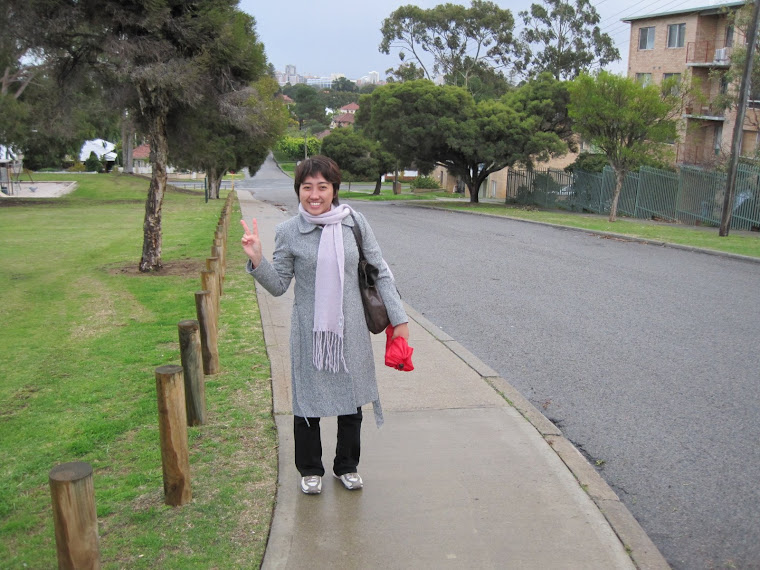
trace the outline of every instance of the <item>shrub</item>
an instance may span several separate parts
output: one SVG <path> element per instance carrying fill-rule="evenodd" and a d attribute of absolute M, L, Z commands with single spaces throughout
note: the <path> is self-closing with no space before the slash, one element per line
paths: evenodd
<path fill-rule="evenodd" d="M 88 172 L 102 172 L 103 168 L 101 161 L 98 158 L 94 151 L 90 153 L 90 154 L 84 164 L 85 170 Z"/>
<path fill-rule="evenodd" d="M 410 184 L 411 188 L 416 190 L 419 189 L 440 189 L 438 182 L 434 178 L 427 176 L 419 176 L 412 180 Z"/>
<path fill-rule="evenodd" d="M 81 162 L 76 162 L 75 164 L 67 169 L 67 171 L 72 172 L 85 172 L 86 170 L 85 164 Z"/>
<path fill-rule="evenodd" d="M 581 152 L 573 163 L 564 168 L 566 172 L 574 172 L 576 169 L 588 172 L 596 172 L 601 173 L 609 163 L 606 155 L 585 152 Z"/>
<path fill-rule="evenodd" d="M 274 150 L 276 156 L 284 156 L 293 161 L 297 161 L 303 159 L 304 153 L 304 137 L 283 136 L 275 145 Z M 306 144 L 309 156 L 315 155 L 319 153 L 321 145 L 321 141 L 315 137 L 312 136 L 307 138 Z"/>

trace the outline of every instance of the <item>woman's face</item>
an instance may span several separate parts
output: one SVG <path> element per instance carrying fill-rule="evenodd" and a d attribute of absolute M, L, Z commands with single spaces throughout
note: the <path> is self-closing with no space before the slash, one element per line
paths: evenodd
<path fill-rule="evenodd" d="M 299 188 L 299 196 L 300 202 L 306 212 L 312 215 L 318 215 L 330 211 L 334 194 L 333 185 L 325 179 L 321 173 L 318 173 L 314 176 L 309 176 L 304 179 Z"/>

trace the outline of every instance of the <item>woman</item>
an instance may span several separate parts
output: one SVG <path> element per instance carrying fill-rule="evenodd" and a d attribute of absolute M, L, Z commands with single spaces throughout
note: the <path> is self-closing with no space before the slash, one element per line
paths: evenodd
<path fill-rule="evenodd" d="M 290 338 L 293 412 L 294 416 L 295 462 L 301 476 L 300 487 L 305 494 L 320 494 L 324 472 L 320 431 L 320 417 L 338 416 L 336 455 L 333 462 L 333 473 L 348 490 L 362 489 L 364 483 L 357 471 L 360 455 L 361 406 L 371 402 L 378 428 L 383 422 L 376 380 L 370 334 L 367 328 L 358 283 L 359 252 L 352 228 L 356 223 L 362 233 L 364 253 L 368 261 L 381 270 L 376 286 L 383 298 L 394 331 L 393 337 L 401 336 L 408 341 L 408 320 L 389 270 L 366 218 L 346 205 L 339 205 L 338 194 L 341 177 L 340 168 L 331 158 L 315 156 L 300 163 L 296 169 L 294 187 L 299 200 L 299 214 L 276 227 L 274 252 L 271 263 L 263 257 L 255 218 L 251 229 L 241 220 L 245 233 L 241 243 L 249 259 L 246 270 L 275 297 L 283 294 L 295 277 L 295 289 Z"/>

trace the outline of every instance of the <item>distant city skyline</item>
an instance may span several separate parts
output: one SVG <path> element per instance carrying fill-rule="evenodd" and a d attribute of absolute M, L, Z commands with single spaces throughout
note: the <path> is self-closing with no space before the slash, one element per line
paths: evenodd
<path fill-rule="evenodd" d="M 426 9 L 445 3 L 446 0 L 419 0 L 412 2 L 393 0 L 375 0 L 358 8 L 356 1 L 340 0 L 323 0 L 317 8 L 303 0 L 291 0 L 286 6 L 275 3 L 250 0 L 240 0 L 239 8 L 255 17 L 257 34 L 264 45 L 269 62 L 279 71 L 285 71 L 286 65 L 295 65 L 300 75 L 312 75 L 318 77 L 329 77 L 333 74 L 342 74 L 353 81 L 376 70 L 381 80 L 386 78 L 386 69 L 396 67 L 399 62 L 398 53 L 392 50 L 390 55 L 380 54 L 378 47 L 382 39 L 380 31 L 382 21 L 402 5 L 413 4 Z M 654 0 L 647 2 L 632 0 L 592 0 L 602 19 L 600 23 L 601 31 L 610 35 L 620 52 L 621 60 L 607 67 L 613 72 L 626 73 L 631 26 L 621 21 L 625 17 L 683 10 L 690 8 L 726 3 L 707 0 Z M 510 9 L 515 19 L 515 30 L 520 28 L 519 10 L 528 10 L 533 3 L 541 4 L 540 0 L 495 0 L 500 7 Z M 456 2 L 463 5 L 470 5 L 469 0 Z"/>

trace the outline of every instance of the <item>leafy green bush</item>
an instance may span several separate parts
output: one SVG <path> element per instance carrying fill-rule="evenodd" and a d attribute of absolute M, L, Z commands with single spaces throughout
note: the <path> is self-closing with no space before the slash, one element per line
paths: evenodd
<path fill-rule="evenodd" d="M 304 137 L 283 136 L 276 144 L 273 150 L 276 156 L 284 156 L 291 160 L 295 161 L 303 159 L 304 155 Z M 315 137 L 311 136 L 305 140 L 309 157 L 320 153 L 321 141 Z"/>
<path fill-rule="evenodd" d="M 576 169 L 588 172 L 596 172 L 601 173 L 605 167 L 609 165 L 609 162 L 606 155 L 586 152 L 581 152 L 573 163 L 567 166 L 564 170 L 568 172 L 574 172 Z"/>
<path fill-rule="evenodd" d="M 87 172 L 102 172 L 103 168 L 101 161 L 98 158 L 94 151 L 90 153 L 90 154 L 84 164 L 84 167 Z"/>
<path fill-rule="evenodd" d="M 419 176 L 412 180 L 410 184 L 411 188 L 415 190 L 420 189 L 440 189 L 440 185 L 434 178 L 427 176 Z"/>
<path fill-rule="evenodd" d="M 87 171 L 85 164 L 81 162 L 76 162 L 75 164 L 67 169 L 68 172 L 83 172 Z"/>

